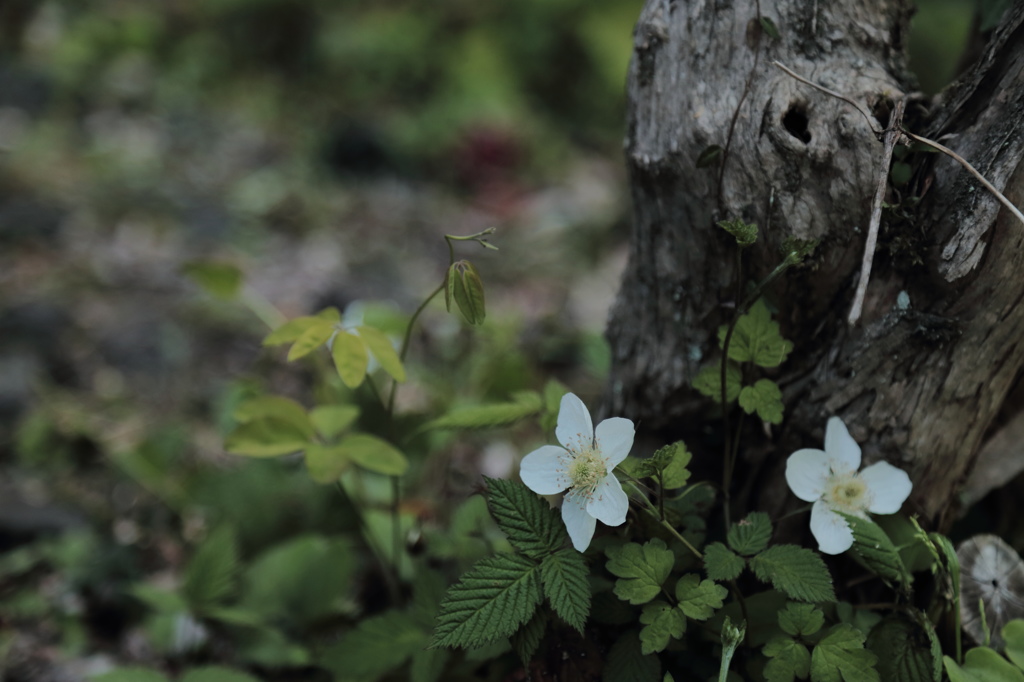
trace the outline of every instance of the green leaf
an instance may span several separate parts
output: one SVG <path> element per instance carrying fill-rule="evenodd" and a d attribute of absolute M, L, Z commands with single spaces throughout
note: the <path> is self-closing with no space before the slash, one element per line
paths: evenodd
<path fill-rule="evenodd" d="M 239 560 L 236 534 L 230 526 L 225 525 L 216 529 L 209 535 L 196 552 L 185 569 L 181 592 L 186 601 L 197 611 L 222 603 L 235 591 L 239 566 Z"/>
<path fill-rule="evenodd" d="M 686 574 L 680 578 L 676 585 L 675 593 L 679 603 L 679 607 L 688 618 L 699 620 L 705 620 L 713 615 L 715 610 L 723 607 L 723 601 L 729 592 L 726 588 L 710 580 L 701 580 L 698 574 Z"/>
<path fill-rule="evenodd" d="M 188 610 L 187 604 L 178 592 L 167 589 L 162 589 L 146 583 L 137 583 L 130 588 L 129 593 L 152 610 L 172 614 Z"/>
<path fill-rule="evenodd" d="M 788 637 L 777 636 L 771 639 L 764 647 L 763 654 L 770 659 L 764 667 L 764 677 L 767 682 L 792 682 L 795 678 L 806 679 L 810 670 L 811 657 L 806 646 Z"/>
<path fill-rule="evenodd" d="M 314 434 L 314 427 L 304 408 L 298 402 L 282 396 L 268 395 L 263 395 L 247 399 L 240 403 L 233 412 L 234 419 L 242 424 L 266 417 L 270 417 L 292 424 L 305 438 L 312 438 Z"/>
<path fill-rule="evenodd" d="M 720 542 L 715 542 L 706 546 L 704 552 L 704 565 L 709 579 L 717 581 L 728 581 L 737 578 L 746 566 L 745 560 L 733 552 Z"/>
<path fill-rule="evenodd" d="M 888 583 L 896 582 L 907 588 L 913 579 L 902 562 L 899 552 L 890 539 L 880 527 L 872 521 L 839 512 L 852 530 L 854 541 L 851 550 L 857 559 Z"/>
<path fill-rule="evenodd" d="M 979 646 L 966 651 L 963 667 L 957 665 L 955 661 L 948 656 L 943 656 L 944 665 L 951 682 L 1024 682 L 1024 673 L 992 649 L 984 646 Z"/>
<path fill-rule="evenodd" d="M 759 18 L 761 27 L 768 36 L 776 40 L 780 40 L 781 36 L 773 20 L 763 16 Z"/>
<path fill-rule="evenodd" d="M 781 424 L 784 410 L 781 391 L 776 383 L 769 379 L 761 378 L 754 385 L 743 387 L 739 395 L 739 403 L 742 409 L 748 414 L 756 412 L 763 421 L 774 424 Z"/>
<path fill-rule="evenodd" d="M 239 293 L 243 279 L 242 271 L 237 267 L 228 263 L 208 261 L 197 261 L 186 264 L 182 269 L 182 273 L 210 294 L 221 299 L 232 299 Z"/>
<path fill-rule="evenodd" d="M 246 673 L 221 666 L 203 666 L 205 667 L 191 669 L 181 678 L 180 682 L 260 682 L 258 679 Z"/>
<path fill-rule="evenodd" d="M 806 637 L 814 634 L 820 630 L 824 623 L 824 613 L 812 604 L 804 603 L 789 603 L 784 610 L 780 611 L 778 615 L 779 624 L 783 631 L 792 636 L 802 636 Z"/>
<path fill-rule="evenodd" d="M 374 327 L 364 325 L 358 327 L 357 330 L 366 347 L 377 360 L 383 370 L 398 382 L 404 382 L 406 378 L 406 373 L 403 365 L 389 338 L 382 332 Z"/>
<path fill-rule="evenodd" d="M 955 549 L 949 539 L 939 533 L 929 533 L 928 536 L 940 557 L 940 564 L 950 584 L 949 586 L 952 594 L 952 603 L 959 605 L 960 595 L 960 568 L 959 559 Z M 959 610 L 958 605 L 956 611 L 958 617 Z"/>
<path fill-rule="evenodd" d="M 864 648 L 864 634 L 851 625 L 839 624 L 829 629 L 828 633 L 814 648 L 811 658 L 811 679 L 815 682 L 853 682 L 880 682 L 878 673 L 875 667 L 877 656 Z"/>
<path fill-rule="evenodd" d="M 589 573 L 587 566 L 581 554 L 575 550 L 564 549 L 544 558 L 541 564 L 541 577 L 544 594 L 554 610 L 562 619 L 581 634 L 590 611 L 591 595 L 588 579 Z"/>
<path fill-rule="evenodd" d="M 758 228 L 756 224 L 747 224 L 743 221 L 739 219 L 728 221 L 718 221 L 717 226 L 723 229 L 735 238 L 737 245 L 741 248 L 745 248 L 754 244 L 758 238 Z"/>
<path fill-rule="evenodd" d="M 530 663 L 540 644 L 547 626 L 547 618 L 544 612 L 538 609 L 526 624 L 511 636 L 510 643 L 523 664 L 524 668 L 528 668 Z"/>
<path fill-rule="evenodd" d="M 1024 619 L 1015 619 L 1008 622 L 1003 628 L 1001 632 L 1005 645 L 1005 652 L 1007 657 L 1019 668 L 1024 669 Z"/>
<path fill-rule="evenodd" d="M 305 356 L 323 345 L 334 333 L 336 329 L 334 324 L 320 318 L 314 318 L 315 322 L 308 327 L 295 341 L 289 350 L 287 361 L 293 361 Z"/>
<path fill-rule="evenodd" d="M 613 592 L 621 599 L 635 605 L 646 603 L 659 593 L 675 562 L 675 556 L 662 540 L 655 538 L 642 545 L 631 543 L 617 547 L 610 547 L 605 551 L 609 559 L 606 565 L 607 569 L 619 578 L 616 582 Z"/>
<path fill-rule="evenodd" d="M 350 427 L 360 414 L 359 408 L 353 405 L 322 405 L 313 408 L 309 413 L 309 419 L 321 436 L 327 439 L 333 438 Z"/>
<path fill-rule="evenodd" d="M 337 308 L 333 306 L 329 306 L 316 313 L 314 317 L 321 320 L 324 320 L 333 324 L 341 323 L 341 316 Z"/>
<path fill-rule="evenodd" d="M 523 400 L 458 409 L 427 423 L 422 428 L 426 430 L 433 429 L 479 429 L 506 426 L 535 415 L 541 411 L 542 405 L 540 396 L 534 393 L 530 399 L 523 395 Z"/>
<path fill-rule="evenodd" d="M 308 440 L 304 433 L 289 422 L 273 417 L 267 417 L 239 425 L 225 438 L 225 449 L 233 454 L 257 457 L 270 457 L 282 455 L 302 450 L 307 446 Z"/>
<path fill-rule="evenodd" d="M 724 149 L 718 145 L 710 145 L 703 150 L 698 156 L 696 163 L 696 168 L 703 168 L 711 166 L 717 163 L 721 157 Z"/>
<path fill-rule="evenodd" d="M 155 671 L 140 667 L 122 667 L 89 678 L 90 682 L 170 682 L 167 677 Z"/>
<path fill-rule="evenodd" d="M 719 363 L 704 366 L 694 379 L 692 385 L 697 391 L 713 400 L 717 403 L 721 403 L 721 367 Z M 741 373 L 739 367 L 733 363 L 729 361 L 726 372 L 726 402 L 731 403 L 736 400 L 741 390 Z"/>
<path fill-rule="evenodd" d="M 562 547 L 567 537 L 564 525 L 547 502 L 519 481 L 486 478 L 488 506 L 493 517 L 512 545 L 532 558 L 540 558 L 556 551 Z"/>
<path fill-rule="evenodd" d="M 942 682 L 942 654 L 940 645 L 932 627 L 926 616 L 915 610 L 916 620 L 902 615 L 891 616 L 878 623 L 871 631 L 867 639 L 867 646 L 878 658 L 877 667 L 880 677 L 888 682 Z"/>
<path fill-rule="evenodd" d="M 777 589 L 783 592 L 793 599 L 810 602 L 835 602 L 835 597 L 830 574 L 820 556 L 811 550 L 793 545 L 775 545 L 752 558 L 748 564 L 761 582 L 769 582 Z"/>
<path fill-rule="evenodd" d="M 661 678 L 661 665 L 657 656 L 643 654 L 642 646 L 636 631 L 628 631 L 619 637 L 609 651 L 602 674 L 602 682 L 659 682 Z"/>
<path fill-rule="evenodd" d="M 383 614 L 362 620 L 356 629 L 348 632 L 324 652 L 319 664 L 333 673 L 336 679 L 352 680 L 375 679 L 399 667 L 427 645 L 428 636 L 406 612 L 388 611 Z"/>
<path fill-rule="evenodd" d="M 352 389 L 356 388 L 362 383 L 366 376 L 369 358 L 363 339 L 354 334 L 339 329 L 335 335 L 331 347 L 331 352 L 337 372 L 345 386 Z M 298 341 L 293 349 L 298 346 Z"/>
<path fill-rule="evenodd" d="M 680 639 L 686 630 L 686 619 L 680 610 L 661 600 L 656 600 L 645 605 L 640 618 L 640 623 L 645 625 L 640 632 L 641 650 L 644 655 L 663 651 L 668 645 L 671 638 Z"/>
<path fill-rule="evenodd" d="M 749 556 L 759 553 L 767 547 L 772 535 L 772 526 L 768 515 L 763 512 L 751 512 L 741 521 L 732 525 L 727 534 L 727 541 L 731 549 L 741 555 Z"/>
<path fill-rule="evenodd" d="M 443 649 L 422 649 L 413 653 L 409 673 L 409 682 L 436 682 L 441 676 L 450 657 L 450 653 Z"/>
<path fill-rule="evenodd" d="M 753 362 L 759 366 L 768 368 L 780 366 L 793 348 L 792 344 L 781 337 L 778 323 L 773 321 L 763 298 L 757 301 L 746 314 L 742 315 L 737 322 L 730 344 L 728 357 L 737 362 Z M 719 329 L 719 339 L 720 345 L 724 344 L 728 327 L 724 326 Z"/>
<path fill-rule="evenodd" d="M 305 332 L 311 327 L 321 325 L 324 319 L 313 316 L 302 316 L 288 321 L 278 327 L 267 336 L 262 342 L 264 346 L 276 346 L 294 342 Z"/>
<path fill-rule="evenodd" d="M 356 434 L 345 437 L 338 446 L 343 449 L 350 460 L 366 470 L 389 476 L 401 476 L 408 469 L 408 462 L 405 456 L 391 444 L 375 436 L 367 434 Z"/>
<path fill-rule="evenodd" d="M 448 590 L 437 619 L 432 647 L 454 647 L 471 648 L 481 646 L 501 637 L 508 637 L 529 620 L 542 598 L 539 566 L 529 559 L 520 555 L 499 554 L 480 561 Z"/>
<path fill-rule="evenodd" d="M 311 479 L 317 484 L 334 484 L 348 467 L 350 462 L 347 450 L 340 444 L 330 445 L 323 445 L 312 443 L 305 447 L 305 463 Z"/>

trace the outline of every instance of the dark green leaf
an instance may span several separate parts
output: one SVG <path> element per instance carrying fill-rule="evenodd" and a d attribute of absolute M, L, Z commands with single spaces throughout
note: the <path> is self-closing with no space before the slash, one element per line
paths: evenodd
<path fill-rule="evenodd" d="M 776 545 L 751 558 L 749 565 L 759 580 L 770 583 L 793 599 L 811 602 L 835 602 L 835 597 L 830 574 L 820 556 L 811 550 L 793 545 Z"/>
<path fill-rule="evenodd" d="M 645 625 L 640 632 L 641 650 L 643 654 L 656 653 L 665 650 L 671 638 L 680 639 L 686 630 L 686 620 L 682 612 L 677 608 L 661 600 L 656 600 L 645 605 L 640 618 L 640 623 Z"/>
<path fill-rule="evenodd" d="M 693 574 L 688 574 L 681 577 L 676 586 L 675 592 L 679 603 L 679 607 L 688 618 L 699 620 L 705 620 L 712 616 L 715 610 L 723 607 L 723 601 L 728 593 L 726 588 L 710 580 L 701 580 L 699 575 Z"/>
<path fill-rule="evenodd" d="M 778 40 L 782 37 L 781 36 L 773 20 L 767 17 L 762 16 L 760 19 L 760 25 L 766 34 L 773 39 Z"/>
<path fill-rule="evenodd" d="M 196 552 L 186 567 L 181 592 L 186 601 L 195 609 L 200 611 L 205 608 L 213 606 L 225 600 L 235 591 L 239 561 L 236 535 L 232 528 L 226 525 L 218 528 L 210 534 Z"/>
<path fill-rule="evenodd" d="M 616 582 L 614 592 L 619 598 L 634 604 L 646 603 L 659 593 L 675 562 L 674 554 L 661 539 L 653 539 L 642 545 L 631 543 L 616 547 L 610 547 L 606 550 L 609 560 L 606 565 L 607 569 L 619 578 Z"/>
<path fill-rule="evenodd" d="M 733 552 L 720 542 L 715 542 L 706 546 L 704 552 L 704 563 L 708 578 L 717 581 L 728 581 L 737 578 L 746 566 L 745 560 Z"/>
<path fill-rule="evenodd" d="M 915 611 L 916 619 L 901 615 L 890 616 L 877 624 L 871 631 L 867 639 L 867 646 L 878 658 L 877 667 L 880 677 L 887 682 L 942 682 L 942 655 L 941 648 L 931 624 L 922 613 Z"/>
<path fill-rule="evenodd" d="M 234 298 L 239 292 L 243 279 L 241 270 L 235 266 L 227 263 L 208 261 L 197 261 L 185 265 L 182 270 L 183 273 L 210 294 L 219 298 L 226 299 Z"/>
<path fill-rule="evenodd" d="M 859 682 L 880 682 L 878 672 L 875 667 L 877 656 L 863 647 L 864 634 L 850 625 L 840 624 L 829 629 L 828 633 L 814 648 L 811 658 L 811 677 L 814 682 L 849 682 L 855 680 Z"/>
<path fill-rule="evenodd" d="M 749 556 L 759 553 L 767 547 L 772 535 L 772 526 L 768 515 L 763 512 L 751 512 L 741 521 L 732 525 L 727 533 L 727 541 L 731 549 L 744 556 Z"/>
<path fill-rule="evenodd" d="M 530 663 L 540 644 L 547 626 L 547 618 L 543 610 L 538 609 L 526 624 L 510 637 L 510 642 L 513 649 L 517 654 L 523 664 L 524 668 L 528 668 Z"/>
<path fill-rule="evenodd" d="M 852 530 L 854 541 L 851 551 L 863 564 L 888 583 L 896 582 L 905 587 L 909 586 L 912 580 L 901 559 L 899 552 L 882 529 L 872 521 L 854 516 L 840 513 Z"/>
<path fill-rule="evenodd" d="M 692 385 L 697 391 L 713 400 L 717 403 L 721 403 L 721 366 L 718 362 L 704 366 L 693 380 Z M 741 373 L 739 367 L 733 363 L 729 361 L 726 372 L 726 402 L 731 403 L 736 400 L 741 390 Z"/>
<path fill-rule="evenodd" d="M 409 673 L 409 682 L 435 682 L 439 680 L 451 655 L 446 649 L 422 649 L 413 653 Z"/>
<path fill-rule="evenodd" d="M 388 611 L 380 615 L 364 619 L 359 624 L 357 628 L 344 634 L 339 641 L 325 651 L 319 664 L 333 673 L 337 679 L 353 680 L 375 679 L 403 664 L 427 645 L 428 636 L 407 613 L 396 611 Z"/>
<path fill-rule="evenodd" d="M 544 558 L 541 564 L 541 577 L 544 594 L 554 610 L 565 622 L 582 634 L 590 610 L 591 594 L 588 581 L 589 571 L 581 554 L 575 550 L 564 549 Z"/>
<path fill-rule="evenodd" d="M 769 641 L 762 651 L 769 660 L 764 669 L 764 675 L 766 682 L 793 682 L 794 678 L 806 679 L 810 670 L 811 657 L 806 646 L 788 637 L 777 636 Z"/>
<path fill-rule="evenodd" d="M 545 501 L 519 481 L 486 478 L 488 506 L 494 519 L 513 545 L 532 558 L 539 558 L 554 552 L 562 547 L 567 537 L 564 525 L 558 517 L 558 513 Z"/>
<path fill-rule="evenodd" d="M 807 637 L 814 634 L 820 630 L 824 623 L 824 614 L 812 604 L 804 603 L 789 603 L 786 608 L 779 612 L 779 624 L 783 631 L 790 635 Z"/>
<path fill-rule="evenodd" d="M 602 682 L 659 682 L 661 678 L 661 665 L 657 655 L 643 655 L 640 641 L 636 631 L 629 631 L 620 636 L 609 652 L 602 674 Z"/>
<path fill-rule="evenodd" d="M 402 453 L 389 443 L 375 436 L 367 434 L 353 434 L 345 438 L 339 443 L 339 447 L 343 449 L 350 460 L 366 470 L 389 476 L 399 476 L 405 473 L 408 466 L 408 461 Z"/>
<path fill-rule="evenodd" d="M 696 168 L 703 168 L 711 166 L 717 163 L 722 156 L 723 150 L 721 146 L 717 145 L 710 145 L 703 150 L 699 155 L 696 162 Z"/>

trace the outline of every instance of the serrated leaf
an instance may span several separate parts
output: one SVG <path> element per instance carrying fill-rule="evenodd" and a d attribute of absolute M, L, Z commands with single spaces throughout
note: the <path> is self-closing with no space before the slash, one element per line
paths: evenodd
<path fill-rule="evenodd" d="M 480 561 L 448 590 L 437 619 L 432 647 L 469 648 L 481 646 L 501 637 L 508 637 L 529 620 L 542 598 L 539 566 L 529 559 L 520 555 L 499 554 Z"/>
<path fill-rule="evenodd" d="M 693 387 L 699 392 L 713 400 L 717 403 L 721 403 L 721 366 L 717 362 L 702 368 L 692 382 Z M 733 363 L 729 361 L 726 372 L 726 402 L 731 403 L 736 400 L 741 390 L 741 373 L 739 367 Z"/>
<path fill-rule="evenodd" d="M 837 512 L 846 521 L 853 533 L 854 540 L 851 551 L 864 565 L 888 583 L 895 582 L 905 587 L 910 585 L 912 578 L 904 565 L 897 549 L 881 527 L 869 520 Z"/>
<path fill-rule="evenodd" d="M 558 616 L 581 634 L 590 611 L 591 595 L 588 579 L 589 573 L 586 564 L 580 552 L 566 549 L 546 556 L 541 564 L 541 577 L 544 594 Z"/>
<path fill-rule="evenodd" d="M 614 588 L 615 594 L 621 599 L 635 605 L 646 603 L 659 593 L 675 562 L 675 555 L 662 540 L 655 538 L 642 545 L 631 543 L 617 547 L 610 547 L 605 551 L 609 559 L 606 565 L 607 569 L 618 578 Z"/>
<path fill-rule="evenodd" d="M 727 581 L 736 579 L 746 566 L 746 561 L 718 541 L 706 546 L 704 552 L 704 565 L 709 579 L 717 581 Z"/>
<path fill-rule="evenodd" d="M 399 356 L 388 337 L 382 332 L 374 327 L 364 325 L 356 328 L 366 347 L 373 355 L 383 370 L 400 383 L 406 381 L 406 372 Z"/>
<path fill-rule="evenodd" d="M 209 535 L 196 552 L 185 569 L 181 591 L 182 595 L 192 608 L 198 611 L 221 603 L 235 592 L 239 562 L 236 534 L 230 526 L 220 526 Z"/>
<path fill-rule="evenodd" d="M 745 248 L 752 245 L 757 241 L 758 235 L 758 229 L 756 224 L 747 224 L 743 221 L 739 219 L 728 221 L 718 221 L 717 226 L 723 229 L 735 238 L 737 245 L 741 248 Z"/>
<path fill-rule="evenodd" d="M 440 679 L 451 653 L 444 649 L 422 649 L 413 653 L 409 673 L 409 682 L 435 682 Z"/>
<path fill-rule="evenodd" d="M 357 388 L 366 377 L 369 360 L 369 355 L 361 337 L 339 329 L 334 336 L 331 346 L 331 354 L 338 374 L 345 386 L 352 389 Z"/>
<path fill-rule="evenodd" d="M 1024 670 L 1024 619 L 1015 619 L 1008 622 L 1003 628 L 1001 632 L 1005 645 L 1005 655 L 1018 667 Z"/>
<path fill-rule="evenodd" d="M 400 666 L 427 644 L 428 636 L 406 612 L 388 611 L 380 615 L 363 619 L 355 629 L 346 633 L 332 646 L 325 651 L 319 662 L 321 666 L 332 672 L 336 679 L 356 680 L 365 679 L 375 679 Z"/>
<path fill-rule="evenodd" d="M 661 600 L 656 600 L 645 605 L 640 618 L 640 623 L 645 625 L 640 632 L 641 650 L 643 654 L 656 653 L 665 650 L 671 638 L 680 639 L 686 630 L 686 619 L 680 610 Z"/>
<path fill-rule="evenodd" d="M 742 409 L 748 414 L 757 413 L 759 418 L 766 422 L 774 424 L 781 424 L 784 410 L 781 391 L 776 383 L 769 379 L 761 378 L 754 385 L 743 387 L 739 395 L 739 403 Z"/>
<path fill-rule="evenodd" d="M 497 524 L 516 548 L 533 558 L 539 558 L 554 552 L 562 547 L 567 537 L 564 525 L 549 504 L 519 481 L 486 478 L 488 507 Z"/>
<path fill-rule="evenodd" d="M 480 429 L 506 426 L 535 415 L 540 412 L 542 406 L 538 395 L 535 400 L 510 402 L 458 409 L 430 422 L 421 427 L 425 430 L 436 429 Z"/>
<path fill-rule="evenodd" d="M 840 624 L 832 627 L 814 648 L 811 658 L 811 679 L 815 682 L 839 682 L 856 680 L 860 682 L 880 682 L 878 672 L 875 667 L 878 656 L 864 648 L 864 634 L 851 625 Z"/>
<path fill-rule="evenodd" d="M 332 484 L 338 481 L 341 475 L 350 466 L 350 461 L 347 450 L 339 444 L 325 445 L 310 443 L 305 448 L 305 463 L 311 479 L 317 484 Z"/>
<path fill-rule="evenodd" d="M 772 536 L 772 527 L 769 516 L 763 512 L 751 512 L 743 520 L 732 525 L 727 534 L 727 541 L 731 549 L 737 553 L 746 556 L 757 554 L 765 549 Z"/>
<path fill-rule="evenodd" d="M 602 682 L 658 682 L 661 678 L 661 665 L 658 657 L 654 655 L 645 655 L 642 651 L 642 646 L 636 631 L 629 631 L 620 636 L 610 650 L 602 674 Z"/>
<path fill-rule="evenodd" d="M 239 425 L 225 438 L 225 449 L 233 454 L 257 457 L 273 457 L 302 450 L 308 443 L 306 436 L 291 423 L 274 417 L 266 417 Z"/>
<path fill-rule="evenodd" d="M 835 597 L 831 577 L 821 557 L 811 550 L 793 545 L 776 545 L 753 557 L 748 564 L 760 581 L 770 583 L 777 589 L 793 599 L 810 602 L 835 602 Z"/>
<path fill-rule="evenodd" d="M 197 261 L 185 265 L 182 269 L 182 273 L 188 277 L 205 291 L 213 296 L 223 299 L 230 299 L 235 297 L 240 290 L 243 279 L 242 271 L 237 267 L 228 263 L 208 261 Z"/>
<path fill-rule="evenodd" d="M 779 624 L 783 631 L 792 636 L 802 636 L 806 637 L 812 635 L 820 630 L 824 623 L 824 613 L 812 604 L 806 603 L 789 603 L 778 615 Z"/>
<path fill-rule="evenodd" d="M 989 647 L 979 646 L 966 651 L 963 667 L 959 666 L 955 661 L 948 656 L 942 656 L 946 672 L 951 682 L 1024 682 L 1024 673 Z"/>
<path fill-rule="evenodd" d="M 389 476 L 401 476 L 408 469 L 408 462 L 405 456 L 391 444 L 375 436 L 367 434 L 353 434 L 345 438 L 339 443 L 339 447 L 343 449 L 350 460 L 366 470 Z"/>
<path fill-rule="evenodd" d="M 167 677 L 155 671 L 140 667 L 122 667 L 89 678 L 90 682 L 169 682 Z"/>
<path fill-rule="evenodd" d="M 334 324 L 320 318 L 313 318 L 314 322 L 307 327 L 298 337 L 289 350 L 287 361 L 293 361 L 305 356 L 325 344 L 335 331 Z"/>
<path fill-rule="evenodd" d="M 298 402 L 282 396 L 270 395 L 262 395 L 246 399 L 237 406 L 232 415 L 235 420 L 241 423 L 245 423 L 266 417 L 271 417 L 291 424 L 306 438 L 312 438 L 314 434 L 314 427 L 304 408 Z"/>
<path fill-rule="evenodd" d="M 792 344 L 781 337 L 778 323 L 773 321 L 763 298 L 757 301 L 746 314 L 742 315 L 737 321 L 728 352 L 728 357 L 737 362 L 753 362 L 759 366 L 768 368 L 780 366 L 793 348 Z M 719 328 L 719 344 L 723 345 L 727 332 L 727 326 Z"/>
<path fill-rule="evenodd" d="M 687 617 L 696 620 L 705 620 L 713 615 L 715 610 L 721 608 L 724 600 L 728 593 L 726 588 L 710 580 L 701 580 L 699 575 L 693 574 L 686 574 L 680 578 L 676 585 L 675 593 L 679 602 L 678 606 Z"/>
<path fill-rule="evenodd" d="M 203 666 L 205 667 L 191 669 L 181 678 L 180 682 L 260 682 L 258 679 L 244 672 L 221 666 Z"/>
<path fill-rule="evenodd" d="M 765 33 L 770 37 L 776 40 L 780 40 L 781 36 L 773 20 L 767 17 L 762 16 L 760 19 L 760 24 Z"/>
<path fill-rule="evenodd" d="M 711 166 L 718 162 L 723 152 L 722 146 L 716 145 L 710 145 L 699 153 L 696 163 L 696 168 L 703 168 Z"/>
<path fill-rule="evenodd" d="M 811 657 L 805 645 L 787 637 L 777 636 L 770 640 L 763 649 L 763 654 L 770 659 L 765 666 L 764 675 L 766 682 L 792 682 L 795 678 L 806 679 L 810 670 Z"/>
<path fill-rule="evenodd" d="M 526 624 L 512 635 L 510 639 L 511 645 L 523 664 L 524 668 L 528 668 L 530 663 L 540 644 L 547 626 L 547 618 L 543 611 L 538 609 Z"/>
<path fill-rule="evenodd" d="M 358 417 L 360 412 L 359 408 L 353 405 L 320 405 L 309 411 L 309 418 L 318 433 L 326 439 L 331 439 L 350 427 Z"/>
<path fill-rule="evenodd" d="M 878 623 L 871 631 L 867 639 L 867 646 L 878 658 L 877 667 L 880 677 L 888 682 L 942 682 L 942 654 L 940 645 L 928 619 L 918 611 L 916 620 L 900 615 L 891 616 Z"/>
<path fill-rule="evenodd" d="M 661 484 L 663 488 L 669 490 L 684 487 L 687 483 L 691 475 L 687 467 L 693 457 L 681 440 L 669 446 L 671 450 L 671 456 L 661 475 Z"/>

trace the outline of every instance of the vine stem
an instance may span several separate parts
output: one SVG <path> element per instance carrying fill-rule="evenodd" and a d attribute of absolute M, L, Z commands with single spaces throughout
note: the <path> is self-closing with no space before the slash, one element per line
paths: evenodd
<path fill-rule="evenodd" d="M 677 539 L 697 558 L 703 562 L 703 554 L 688 541 L 670 524 L 664 519 L 660 517 L 659 511 L 640 489 L 635 480 L 630 476 L 628 482 L 638 494 L 639 499 L 643 501 L 645 505 L 645 510 L 649 513 L 666 529 Z"/>

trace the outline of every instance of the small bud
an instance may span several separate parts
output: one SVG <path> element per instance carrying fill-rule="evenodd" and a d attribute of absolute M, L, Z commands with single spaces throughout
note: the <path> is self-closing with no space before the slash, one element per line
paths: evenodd
<path fill-rule="evenodd" d="M 485 318 L 485 301 L 482 281 L 476 269 L 469 261 L 461 260 L 451 265 L 446 275 L 445 295 L 447 310 L 451 312 L 451 303 L 453 299 L 469 324 L 482 324 Z"/>

